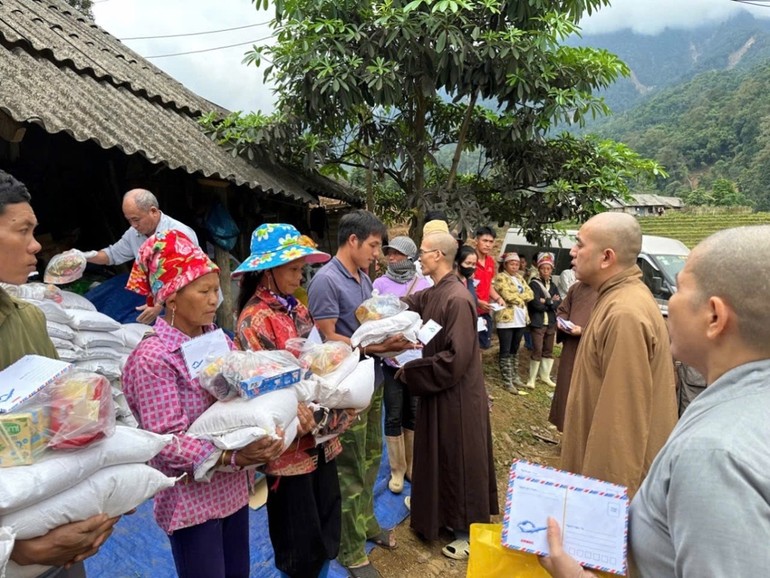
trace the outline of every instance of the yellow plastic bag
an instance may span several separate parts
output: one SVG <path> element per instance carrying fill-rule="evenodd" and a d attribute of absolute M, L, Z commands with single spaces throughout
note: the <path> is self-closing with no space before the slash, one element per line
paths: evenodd
<path fill-rule="evenodd" d="M 541 566 L 536 555 L 509 549 L 502 546 L 502 524 L 486 524 L 476 523 L 470 525 L 470 554 L 466 578 L 550 578 L 550 576 Z M 618 578 L 613 574 L 591 570 L 600 578 Z"/>
<path fill-rule="evenodd" d="M 475 523 L 470 526 L 470 556 L 466 578 L 550 578 L 549 574 L 540 566 L 536 555 L 508 549 L 502 546 L 502 524 L 485 524 Z"/>

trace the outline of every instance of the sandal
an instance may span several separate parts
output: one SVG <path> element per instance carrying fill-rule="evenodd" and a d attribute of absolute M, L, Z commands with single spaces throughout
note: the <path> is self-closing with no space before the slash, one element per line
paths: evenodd
<path fill-rule="evenodd" d="M 465 560 L 469 558 L 470 543 L 466 540 L 459 539 L 454 541 L 442 548 L 442 554 L 452 559 L 459 560 Z"/>
<path fill-rule="evenodd" d="M 393 531 L 389 530 L 382 530 L 380 533 L 372 537 L 367 538 L 367 540 L 372 542 L 376 545 L 384 549 L 389 550 L 395 550 L 398 546 Z"/>
<path fill-rule="evenodd" d="M 362 566 L 354 567 L 346 566 L 344 567 L 347 572 L 349 577 L 354 578 L 382 578 L 382 576 L 379 572 L 370 562 Z"/>

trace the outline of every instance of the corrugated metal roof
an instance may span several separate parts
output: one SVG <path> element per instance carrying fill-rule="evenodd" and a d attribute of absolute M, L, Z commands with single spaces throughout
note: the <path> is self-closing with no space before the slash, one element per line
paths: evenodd
<path fill-rule="evenodd" d="M 88 73 L 97 79 L 128 87 L 136 94 L 145 94 L 149 99 L 158 98 L 162 102 L 194 114 L 222 109 L 191 91 L 143 58 L 68 4 L 60 0 L 0 0 L 0 33 L 10 44 L 24 42 L 38 52 L 47 52 L 46 58 L 60 65 L 65 65 L 80 73 Z"/>
<path fill-rule="evenodd" d="M 128 49 L 117 40 L 60 0 L 0 0 L 0 108 L 18 122 L 36 123 L 50 133 L 65 132 L 78 141 L 92 140 L 105 149 L 116 148 L 127 154 L 140 154 L 152 163 L 225 180 L 269 193 L 285 195 L 304 202 L 315 202 L 316 198 L 309 192 L 350 199 L 350 194 L 339 184 L 317 175 L 307 176 L 267 163 L 258 168 L 239 157 L 235 157 L 204 135 L 194 117 L 208 110 L 224 111 L 191 91 Z"/>

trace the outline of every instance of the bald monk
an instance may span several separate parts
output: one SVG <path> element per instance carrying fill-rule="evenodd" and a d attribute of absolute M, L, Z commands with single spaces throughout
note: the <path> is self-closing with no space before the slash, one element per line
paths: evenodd
<path fill-rule="evenodd" d="M 642 230 L 635 218 L 627 214 L 607 212 L 593 217 L 579 229 L 576 244 L 570 252 L 577 279 L 596 290 L 599 295 L 577 351 L 567 406 L 563 437 L 562 469 L 627 486 L 632 498 L 645 477 L 653 460 L 667 439 L 677 420 L 674 371 L 665 322 L 649 290 L 642 282 L 642 273 L 635 263 L 642 246 Z"/>

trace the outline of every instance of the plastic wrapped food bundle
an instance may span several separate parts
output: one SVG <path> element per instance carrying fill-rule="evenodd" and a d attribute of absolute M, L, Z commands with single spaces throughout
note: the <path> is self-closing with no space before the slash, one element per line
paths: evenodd
<path fill-rule="evenodd" d="M 56 255 L 49 261 L 44 274 L 44 280 L 47 283 L 60 284 L 66 284 L 77 280 L 82 276 L 87 264 L 85 255 L 80 251 L 76 249 L 72 249 L 63 253 Z"/>
<path fill-rule="evenodd" d="M 383 342 L 388 338 L 400 334 L 413 343 L 418 343 L 418 333 L 422 325 L 422 321 L 419 313 L 404 310 L 395 315 L 381 319 L 366 321 L 351 336 L 351 344 L 355 347 L 362 347 Z M 380 356 L 389 356 L 387 353 Z"/>
<path fill-rule="evenodd" d="M 249 399 L 273 391 L 289 387 L 298 382 L 303 375 L 298 360 L 288 351 L 278 350 L 276 351 L 231 351 L 224 355 L 218 355 L 209 360 L 198 377 L 200 385 L 220 401 L 230 400 L 238 396 Z"/>
<path fill-rule="evenodd" d="M 42 300 L 46 299 L 58 303 L 62 303 L 63 299 L 62 291 L 54 285 L 35 282 L 18 285 L 0 283 L 0 287 L 9 294 L 20 299 L 29 300 Z"/>
<path fill-rule="evenodd" d="M 32 464 L 49 448 L 57 450 L 83 447 L 112 434 L 115 428 L 115 411 L 109 382 L 101 375 L 72 369 L 68 364 L 60 364 L 66 368 L 63 373 L 44 383 L 33 393 L 6 411 L 0 412 L 0 468 Z"/>
<path fill-rule="evenodd" d="M 314 343 L 302 338 L 287 339 L 286 346 L 287 350 L 293 353 L 299 360 L 301 367 L 308 370 L 317 375 L 326 375 L 338 369 L 352 353 L 353 349 L 346 343 L 339 341 L 330 341 L 323 343 Z"/>
<path fill-rule="evenodd" d="M 368 321 L 381 319 L 393 316 L 407 309 L 407 305 L 400 300 L 397 296 L 391 294 L 381 295 L 375 290 L 370 298 L 366 300 L 356 309 L 355 313 L 357 320 L 361 323 Z"/>
<path fill-rule="evenodd" d="M 82 447 L 112 434 L 115 427 L 115 412 L 110 384 L 104 376 L 89 372 L 77 370 L 61 377 L 52 387 L 50 424 L 51 428 L 51 436 L 48 446 L 57 449 L 68 449 Z"/>

